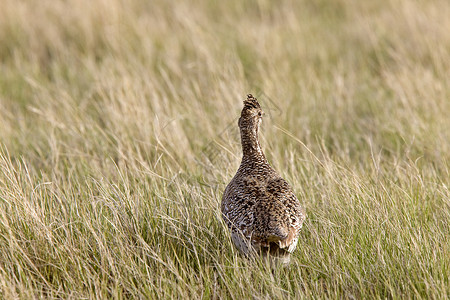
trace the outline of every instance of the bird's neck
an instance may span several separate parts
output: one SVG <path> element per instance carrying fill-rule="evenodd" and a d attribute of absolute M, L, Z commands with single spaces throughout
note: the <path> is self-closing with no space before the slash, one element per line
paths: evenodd
<path fill-rule="evenodd" d="M 243 161 L 254 160 L 261 160 L 266 161 L 264 154 L 260 145 L 258 137 L 258 126 L 254 126 L 247 128 L 241 128 L 240 132 L 241 136 L 241 140 L 243 155 Z"/>

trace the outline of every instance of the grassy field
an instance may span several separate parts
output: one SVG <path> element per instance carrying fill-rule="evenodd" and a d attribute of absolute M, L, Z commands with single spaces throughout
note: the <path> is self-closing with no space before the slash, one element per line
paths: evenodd
<path fill-rule="evenodd" d="M 418 298 L 445 299 L 450 297 L 450 17 L 449 0 L 424 1 L 239 1 L 134 1 L 105 0 L 31 1 L 1 0 L 0 22 L 0 298 L 214 298 L 350 298 Z M 266 113 L 261 130 L 261 143 L 270 162 L 291 184 L 309 214 L 290 267 L 271 270 L 265 263 L 243 259 L 234 249 L 219 210 L 223 190 L 239 166 L 241 152 L 237 120 L 247 92 L 258 97 Z"/>

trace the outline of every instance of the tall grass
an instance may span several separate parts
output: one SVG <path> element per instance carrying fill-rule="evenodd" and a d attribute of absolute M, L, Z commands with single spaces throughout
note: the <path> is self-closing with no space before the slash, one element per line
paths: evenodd
<path fill-rule="evenodd" d="M 449 297 L 450 141 L 450 2 L 446 1 L 176 1 L 24 1 L 2 0 L 0 12 L 0 298 L 237 298 L 421 298 L 444 299 Z M 241 161 L 237 120 L 245 95 L 251 92 L 260 99 L 266 114 L 261 131 L 262 144 L 270 161 L 291 184 L 309 214 L 290 268 L 272 270 L 262 262 L 243 259 L 233 247 L 219 210 L 222 193 Z"/>

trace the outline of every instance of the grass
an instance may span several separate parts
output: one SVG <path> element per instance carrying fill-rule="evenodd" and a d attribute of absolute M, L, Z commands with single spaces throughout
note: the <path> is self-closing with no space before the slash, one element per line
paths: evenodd
<path fill-rule="evenodd" d="M 450 295 L 449 223 L 450 97 L 450 5 L 448 1 L 244 1 L 191 1 L 187 2 L 103 1 L 3 1 L 0 19 L 0 298 L 277 298 L 416 298 L 447 299 Z M 234 250 L 219 211 L 222 192 L 241 162 L 237 119 L 246 93 L 257 95 L 266 113 L 261 131 L 262 145 L 271 163 L 291 184 L 309 214 L 290 268 L 272 270 L 262 262 L 245 260 Z"/>

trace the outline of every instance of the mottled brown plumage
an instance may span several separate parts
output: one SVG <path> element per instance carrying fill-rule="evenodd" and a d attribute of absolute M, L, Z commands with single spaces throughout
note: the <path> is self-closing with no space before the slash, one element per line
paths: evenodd
<path fill-rule="evenodd" d="M 221 208 L 224 220 L 231 231 L 232 240 L 238 249 L 246 255 L 253 253 L 260 253 L 278 258 L 285 263 L 289 262 L 289 256 L 295 249 L 298 241 L 299 231 L 305 218 L 305 213 L 289 184 L 270 166 L 261 148 L 258 138 L 258 132 L 263 113 L 259 103 L 250 93 L 244 102 L 244 106 L 238 123 L 240 130 L 243 155 L 241 164 L 236 174 L 226 188 L 223 195 Z"/>

